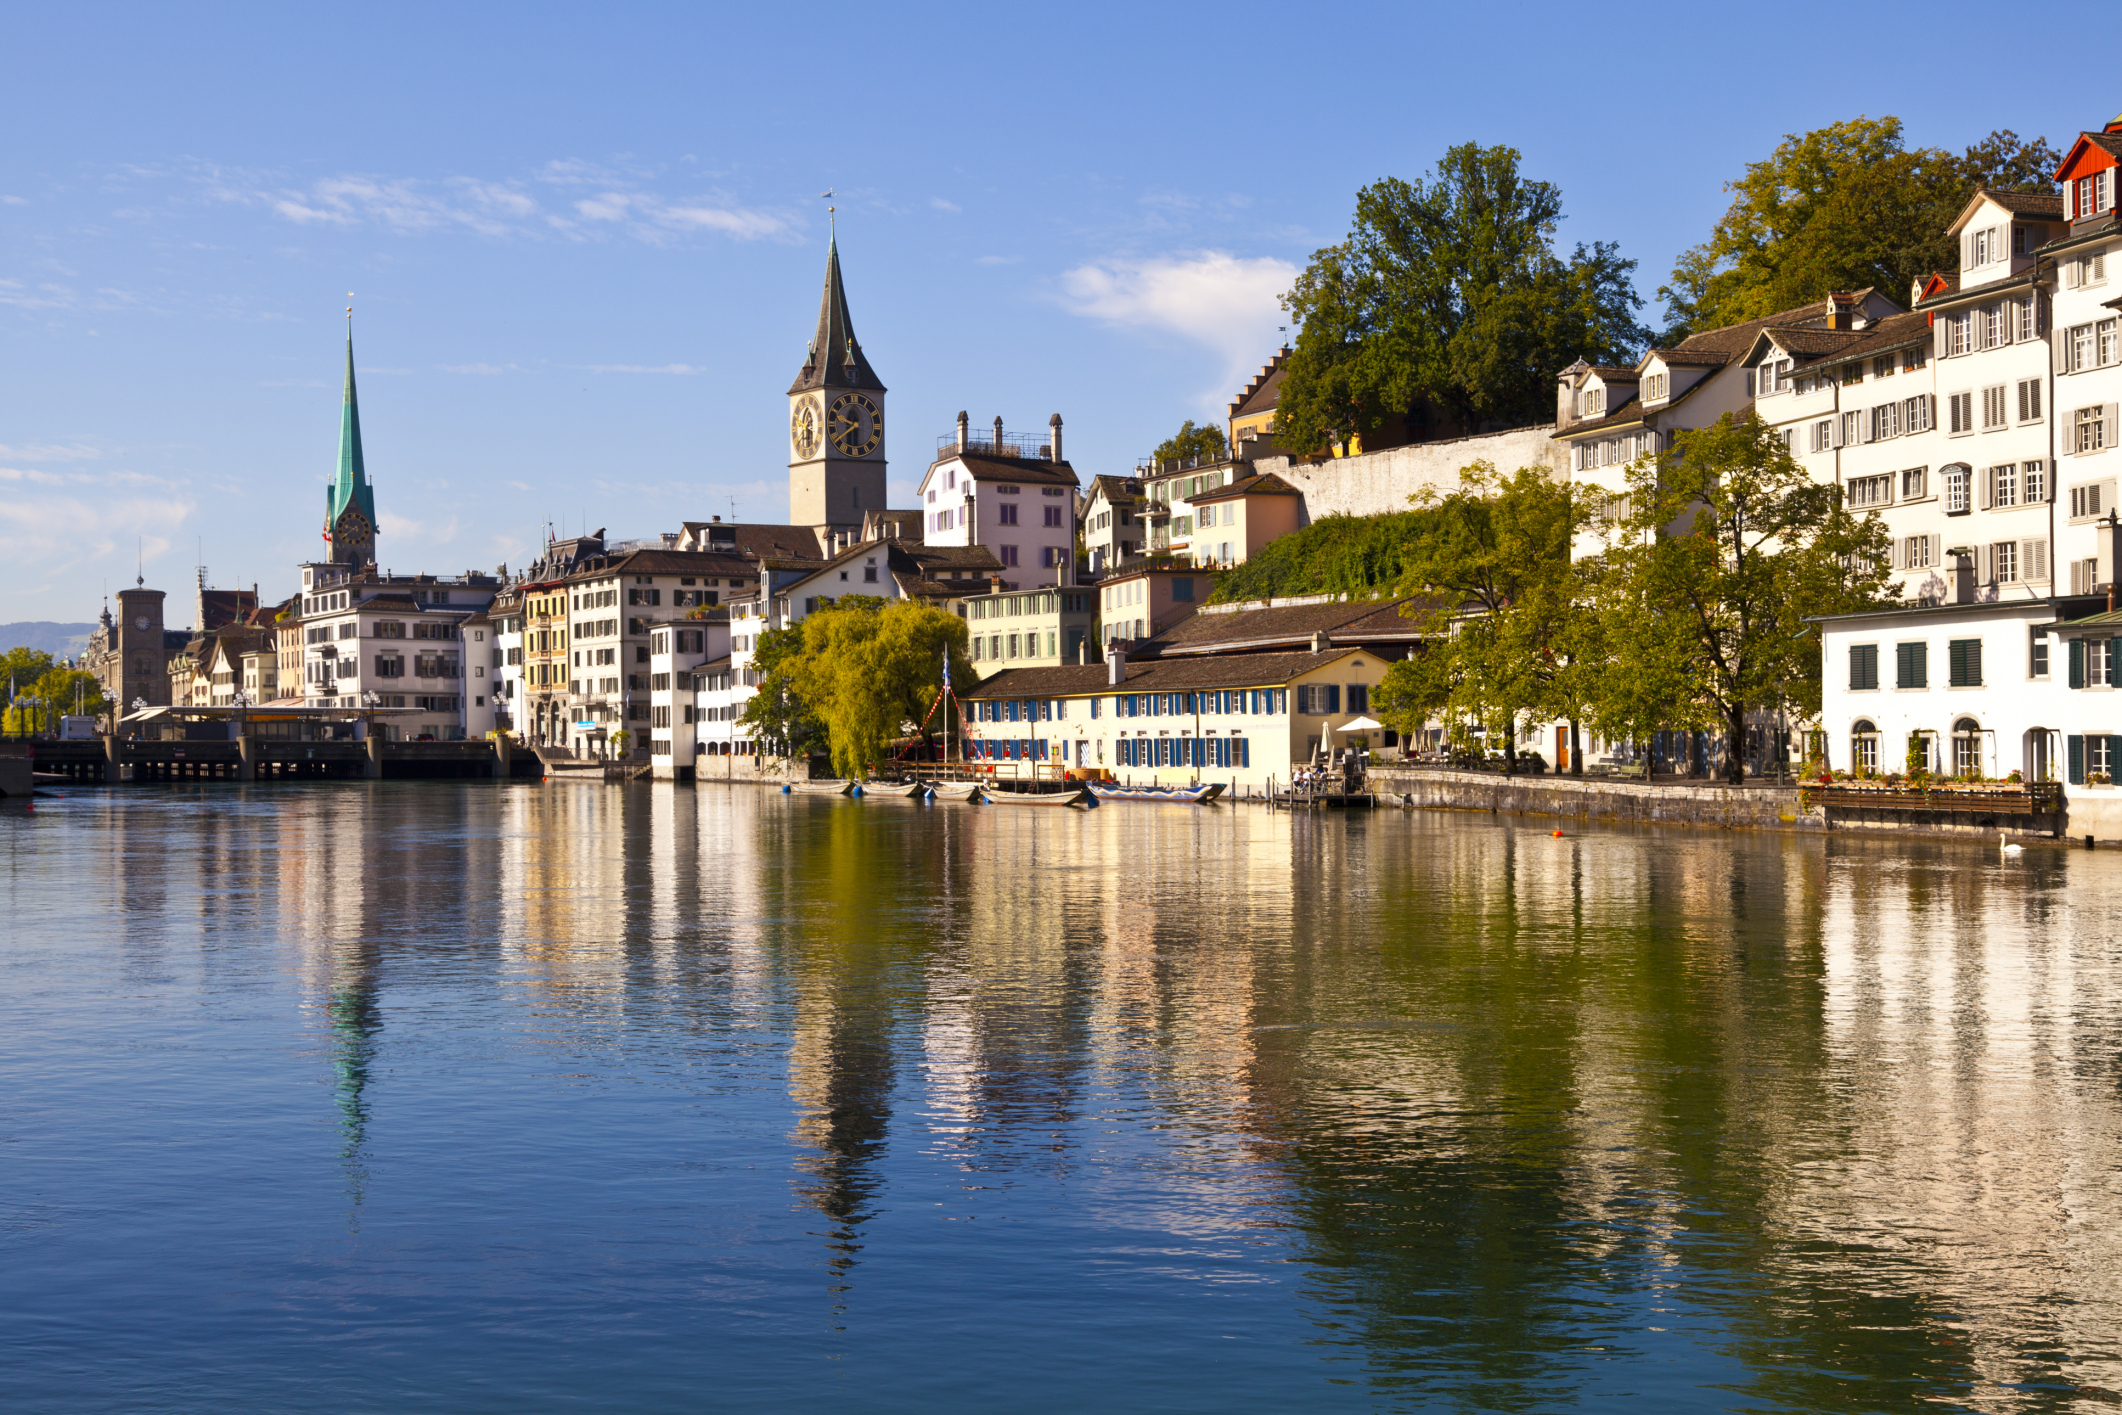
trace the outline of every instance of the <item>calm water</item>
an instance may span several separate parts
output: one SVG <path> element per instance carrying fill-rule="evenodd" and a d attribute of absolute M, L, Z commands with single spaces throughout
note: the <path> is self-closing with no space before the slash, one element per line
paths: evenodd
<path fill-rule="evenodd" d="M 1072 1410 L 2095 1410 L 2122 1397 L 2122 854 L 1677 833 L 1549 833 L 1552 822 L 1389 813 L 1292 820 L 1247 809 L 1112 805 L 1087 814 L 780 797 L 756 790 L 347 783 L 300 787 L 85 790 L 0 815 L 0 1405 L 17 1411 Z"/>

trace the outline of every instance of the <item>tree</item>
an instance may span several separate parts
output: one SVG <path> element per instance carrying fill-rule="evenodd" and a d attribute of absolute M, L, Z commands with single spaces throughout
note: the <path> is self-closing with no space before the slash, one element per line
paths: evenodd
<path fill-rule="evenodd" d="M 1602 363 L 1627 361 L 1647 335 L 1633 317 L 1641 302 L 1632 289 L 1633 265 L 1610 243 L 1579 245 L 1567 261 L 1552 246 L 1563 208 L 1558 187 L 1520 177 L 1516 150 L 1466 143 L 1449 149 L 1429 182 L 1387 178 L 1362 189 L 1348 239 L 1317 252 L 1281 302 L 1301 325 L 1277 403 L 1275 439 L 1301 455 L 1356 434 L 1374 435 L 1395 419 L 1418 419 L 1426 413 L 1468 432 L 1483 424 L 1524 425 L 1552 419 L 1555 375 L 1581 355 Z"/>
<path fill-rule="evenodd" d="M 1158 445 L 1152 459 L 1159 465 L 1171 460 L 1200 459 L 1202 463 L 1219 462 L 1227 458 L 1227 446 L 1223 429 L 1213 424 L 1197 425 L 1188 418 L 1178 432 Z"/>
<path fill-rule="evenodd" d="M 1569 485 L 1530 467 L 1504 477 L 1486 462 L 1462 470 L 1460 488 L 1438 501 L 1431 492 L 1418 499 L 1435 507 L 1426 536 L 1410 544 L 1397 591 L 1415 597 L 1401 612 L 1421 623 L 1429 637 L 1420 652 L 1389 667 L 1375 697 L 1382 713 L 1402 731 L 1414 731 L 1431 719 L 1478 724 L 1503 737 L 1506 774 L 1516 770 L 1515 742 L 1521 727 L 1531 718 L 1576 717 L 1580 674 L 1571 661 L 1573 627 L 1582 610 L 1571 545 L 1581 519 Z"/>
<path fill-rule="evenodd" d="M 968 655 L 969 641 L 964 621 L 946 611 L 912 601 L 849 595 L 809 615 L 795 631 L 796 642 L 780 641 L 770 675 L 783 679 L 784 714 L 801 725 L 801 715 L 823 730 L 837 775 L 860 778 L 883 759 L 888 742 L 922 720 L 940 688 L 944 654 L 949 654 L 955 679 L 969 684 L 978 680 Z M 767 696 L 766 683 L 754 703 Z"/>
<path fill-rule="evenodd" d="M 0 678 L 14 685 L 17 691 L 24 691 L 52 668 L 55 662 L 53 655 L 45 651 L 28 647 L 18 646 L 0 654 Z"/>
<path fill-rule="evenodd" d="M 739 720 L 760 740 L 778 745 L 782 753 L 790 757 L 805 756 L 824 739 L 824 728 L 795 691 L 795 671 L 803 652 L 803 633 L 801 626 L 767 631 L 760 635 L 752 663 L 760 678 L 757 692 L 749 699 Z"/>
<path fill-rule="evenodd" d="M 1588 666 L 1595 718 L 1610 735 L 1645 734 L 1654 722 L 1669 728 L 1715 728 L 1725 735 L 1727 780 L 1742 781 L 1748 718 L 1755 711 L 1786 709 L 1811 717 L 1820 707 L 1820 650 L 1810 617 L 1854 611 L 1887 603 L 1889 540 L 1877 515 L 1853 516 L 1842 504 L 1836 488 L 1811 481 L 1773 430 L 1750 413 L 1741 421 L 1727 414 L 1710 427 L 1676 434 L 1670 452 L 1641 459 L 1629 469 L 1626 511 L 1607 524 L 1612 539 L 1597 573 L 1595 640 L 1604 656 Z"/>
<path fill-rule="evenodd" d="M 1899 118 L 1858 118 L 1785 138 L 1767 160 L 1748 164 L 1744 176 L 1726 186 L 1734 199 L 1706 241 L 1680 255 L 1670 284 L 1658 290 L 1674 326 L 1660 336 L 1661 345 L 1673 343 L 1686 334 L 1792 309 L 1834 291 L 1876 287 L 1898 301 L 1917 277 L 1958 266 L 1958 253 L 1947 229 L 1978 185 L 2006 191 L 2054 191 L 2049 175 L 2062 158 L 2043 138 L 2025 141 L 2009 130 L 1998 130 L 1957 156 L 1940 148 L 1908 149 Z"/>
<path fill-rule="evenodd" d="M 26 674 L 40 657 L 48 666 L 36 677 L 15 679 L 16 702 L 5 713 L 4 730 L 12 734 L 56 728 L 60 716 L 76 714 L 99 716 L 109 705 L 93 673 L 53 663 L 51 656 L 36 650 L 15 650 L 8 655 L 3 666 Z M 23 700 L 34 700 L 34 706 Z"/>

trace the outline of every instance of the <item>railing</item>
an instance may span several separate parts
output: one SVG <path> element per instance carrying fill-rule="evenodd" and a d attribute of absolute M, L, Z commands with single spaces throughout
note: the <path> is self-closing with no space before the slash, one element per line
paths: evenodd
<path fill-rule="evenodd" d="M 1005 434 L 998 440 L 990 433 L 983 437 L 969 437 L 962 451 L 980 455 L 1052 460 L 1051 443 L 1037 435 Z M 937 445 L 939 456 L 961 451 L 956 433 L 938 437 Z"/>
<path fill-rule="evenodd" d="M 2022 785 L 1986 784 L 1921 788 L 1906 786 L 1865 786 L 1848 783 L 1805 786 L 1806 795 L 1827 809 L 1856 810 L 1915 811 L 1969 815 L 2035 815 L 2059 813 L 2065 808 L 2061 783 L 2034 783 Z"/>

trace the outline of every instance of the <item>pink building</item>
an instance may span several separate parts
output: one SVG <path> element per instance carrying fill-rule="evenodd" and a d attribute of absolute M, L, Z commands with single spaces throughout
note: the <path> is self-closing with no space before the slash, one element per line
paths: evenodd
<path fill-rule="evenodd" d="M 972 439 L 966 413 L 959 414 L 957 438 L 945 440 L 919 488 L 925 542 L 930 546 L 984 546 L 1001 564 L 1000 576 L 1010 589 L 1075 583 L 1074 553 L 1079 477 L 1061 455 L 1061 419 L 1054 414 L 1047 439 L 1006 435 L 1000 417 L 995 419 L 992 438 Z"/>

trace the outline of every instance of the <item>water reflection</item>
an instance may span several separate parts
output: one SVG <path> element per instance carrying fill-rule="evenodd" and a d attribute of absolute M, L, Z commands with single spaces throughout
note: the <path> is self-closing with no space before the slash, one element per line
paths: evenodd
<path fill-rule="evenodd" d="M 1602 1401 L 1805 1411 L 1941 1403 L 1978 1410 L 2064 1410 L 2122 1386 L 2121 963 L 2112 923 L 2122 869 L 2110 856 L 1891 842 L 1528 829 L 1483 817 L 1372 815 L 1296 820 L 1250 810 L 1112 807 L 1085 814 L 786 797 L 746 788 L 347 787 L 216 792 L 94 796 L 7 838 L 20 943 L 40 926 L 22 891 L 66 861 L 153 852 L 190 862 L 189 888 L 146 877 L 89 937 L 134 995 L 279 996 L 322 1037 L 339 1129 L 331 1164 L 344 1227 L 361 1231 L 477 1175 L 480 1219 L 530 1234 L 555 1265 L 531 1291 L 570 1293 L 613 1271 L 650 1330 L 713 1331 L 739 1308 L 802 1328 L 824 1306 L 838 1354 L 884 1382 L 950 1352 L 959 1396 L 1000 1403 L 1051 1342 L 1101 1354 L 1073 1403 L 1143 1394 L 1185 1355 L 1190 1396 L 1230 1403 L 1544 1410 Z M 522 1189 L 496 1189 L 483 1152 L 450 1128 L 474 1096 Z M 990 1332 L 976 1353 L 908 1337 L 922 1327 Z M 1039 1294 L 1037 1323 L 996 1320 L 1000 1291 Z M 18 976 L 66 999 L 67 979 L 16 953 Z M 1240 1323 L 1247 1344 L 1204 1363 L 1209 1330 Z M 215 1045 L 241 1047 L 260 1020 L 229 1013 Z M 430 1233 L 441 1251 L 481 1252 L 463 1225 Z M 313 1219 L 298 1204 L 276 1220 L 291 1251 Z M 288 1278 L 265 1261 L 242 1281 L 285 1292 Z M 115 1093 L 132 1073 L 114 1052 L 101 1078 Z"/>

